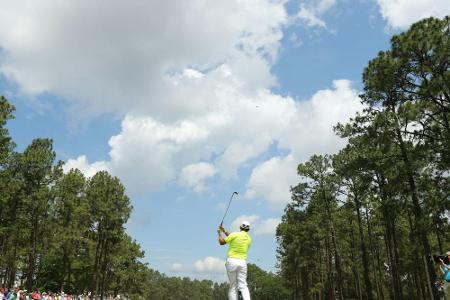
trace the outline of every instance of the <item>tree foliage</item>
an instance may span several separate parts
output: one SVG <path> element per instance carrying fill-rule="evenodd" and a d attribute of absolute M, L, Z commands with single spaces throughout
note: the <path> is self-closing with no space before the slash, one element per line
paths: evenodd
<path fill-rule="evenodd" d="M 70 294 L 79 294 L 90 291 L 94 295 L 124 295 L 132 299 L 226 299 L 227 285 L 205 281 L 191 280 L 187 278 L 171 278 L 152 270 L 143 260 L 145 255 L 140 246 L 125 231 L 124 227 L 132 210 L 129 199 L 125 193 L 125 189 L 118 179 L 105 172 L 100 172 L 87 180 L 79 170 L 74 169 L 63 175 L 62 163 L 55 160 L 56 156 L 52 140 L 43 138 L 34 139 L 30 145 L 22 152 L 14 152 L 15 145 L 6 128 L 7 121 L 13 118 L 14 108 L 5 97 L 0 97 L 0 286 L 9 287 L 20 286 L 28 290 L 63 291 Z"/>
<path fill-rule="evenodd" d="M 118 179 L 103 171 L 96 174 L 91 178 L 87 178 L 76 168 L 64 174 L 62 170 L 62 162 L 57 162 L 52 140 L 43 138 L 36 139 L 22 152 L 14 152 L 14 144 L 5 127 L 8 120 L 13 118 L 14 107 L 2 96 L 0 103 L 0 285 L 8 288 L 19 286 L 31 291 L 36 290 L 57 292 L 62 291 L 69 294 L 81 294 L 87 292 L 103 297 L 110 295 L 123 295 L 131 299 L 179 300 L 204 299 L 227 300 L 228 284 L 215 282 L 208 280 L 194 280 L 189 278 L 169 277 L 150 268 L 148 264 L 143 262 L 145 254 L 138 243 L 127 234 L 124 227 L 132 211 L 132 207 L 124 187 Z M 254 299 L 285 299 L 286 291 L 279 276 L 266 272 L 254 265 L 249 265 L 249 283 Z"/>
<path fill-rule="evenodd" d="M 347 144 L 338 154 L 331 156 L 313 156 L 309 161 L 298 166 L 301 182 L 292 189 L 292 202 L 286 207 L 282 222 L 277 229 L 278 247 L 281 274 L 295 299 L 439 299 L 434 283 L 437 277 L 432 256 L 449 248 L 450 166 L 449 162 L 450 140 L 449 130 L 450 106 L 450 17 L 442 19 L 429 18 L 412 25 L 409 30 L 392 38 L 390 51 L 382 51 L 368 64 L 363 73 L 364 90 L 360 98 L 366 108 L 346 124 L 338 124 L 335 129 L 338 135 L 348 140 Z"/>

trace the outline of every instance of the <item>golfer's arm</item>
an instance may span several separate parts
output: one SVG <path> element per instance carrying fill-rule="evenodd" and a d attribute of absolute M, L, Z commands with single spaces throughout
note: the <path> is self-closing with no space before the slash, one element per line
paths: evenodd
<path fill-rule="evenodd" d="M 219 239 L 219 244 L 221 245 L 225 245 L 226 243 L 223 237 L 220 235 L 218 241 Z"/>
<path fill-rule="evenodd" d="M 229 236 L 230 233 L 227 231 L 221 226 L 220 225 L 219 238 L 219 243 L 220 245 L 224 245 L 226 244 L 225 240 L 222 235 L 221 233 L 223 233 L 226 235 L 224 236 Z"/>

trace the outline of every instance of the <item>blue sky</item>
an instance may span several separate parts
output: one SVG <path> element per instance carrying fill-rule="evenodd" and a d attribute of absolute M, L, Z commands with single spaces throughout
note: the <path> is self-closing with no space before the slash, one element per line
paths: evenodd
<path fill-rule="evenodd" d="M 249 261 L 267 270 L 276 271 L 276 250 L 275 229 L 290 198 L 289 187 L 297 183 L 296 165 L 316 153 L 333 153 L 346 143 L 333 135 L 332 126 L 338 122 L 344 122 L 361 108 L 357 96 L 362 87 L 361 74 L 369 59 L 375 57 L 378 51 L 389 49 L 389 38 L 423 17 L 450 14 L 450 6 L 443 0 L 328 0 L 306 1 L 257 0 L 177 1 L 49 1 L 18 0 L 0 3 L 0 91 L 17 107 L 16 118 L 8 126 L 20 152 L 36 137 L 51 137 L 59 159 L 66 161 L 65 170 L 77 167 L 90 177 L 98 170 L 107 170 L 123 182 L 135 208 L 126 228 L 146 252 L 146 261 L 153 268 L 170 275 L 225 281 L 224 263 L 226 248 L 218 246 L 216 232 L 232 192 L 237 192 L 225 221 L 225 228 L 236 229 L 240 220 L 247 219 L 252 225 L 253 244 L 249 253 Z"/>

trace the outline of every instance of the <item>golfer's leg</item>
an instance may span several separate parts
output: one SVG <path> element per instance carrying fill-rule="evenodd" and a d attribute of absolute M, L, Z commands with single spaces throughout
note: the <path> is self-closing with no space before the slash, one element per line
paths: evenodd
<path fill-rule="evenodd" d="M 238 289 L 237 288 L 237 265 L 232 261 L 234 260 L 227 259 L 227 261 L 225 265 L 226 266 L 227 274 L 229 280 L 229 284 L 228 299 L 231 300 L 236 300 L 238 299 L 237 294 Z"/>
<path fill-rule="evenodd" d="M 250 295 L 247 284 L 246 280 L 247 278 L 247 265 L 245 261 L 243 261 L 243 262 L 238 269 L 237 277 L 238 287 L 242 295 L 243 300 L 250 300 Z"/>

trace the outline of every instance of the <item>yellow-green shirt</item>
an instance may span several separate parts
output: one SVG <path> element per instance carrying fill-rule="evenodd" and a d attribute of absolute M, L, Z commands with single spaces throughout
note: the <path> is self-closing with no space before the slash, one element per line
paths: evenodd
<path fill-rule="evenodd" d="M 244 259 L 244 261 L 247 257 L 247 253 L 248 249 L 250 246 L 252 241 L 250 235 L 245 231 L 241 231 L 239 232 L 234 232 L 230 234 L 224 239 L 227 244 L 229 244 L 229 248 L 227 254 L 228 257 L 233 258 Z"/>

